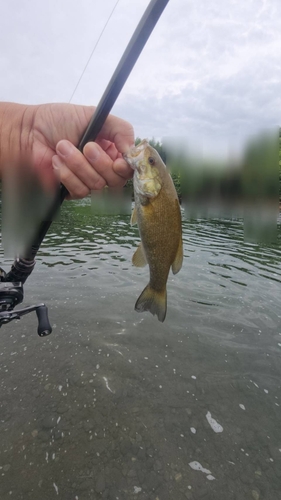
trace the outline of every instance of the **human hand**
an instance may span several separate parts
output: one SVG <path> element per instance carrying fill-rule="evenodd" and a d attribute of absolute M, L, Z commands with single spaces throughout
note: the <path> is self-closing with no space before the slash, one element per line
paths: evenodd
<path fill-rule="evenodd" d="M 51 191 L 58 179 L 67 189 L 71 198 L 82 198 L 88 195 L 91 190 L 100 190 L 106 185 L 113 187 L 122 187 L 128 178 L 132 177 L 132 171 L 121 155 L 134 143 L 134 134 L 132 126 L 127 122 L 110 114 L 95 142 L 90 142 L 84 146 L 83 155 L 74 145 L 78 144 L 94 112 L 94 107 L 65 104 L 45 104 L 37 106 L 26 106 L 10 104 L 15 107 L 18 115 L 24 107 L 20 123 L 22 129 L 20 134 L 21 140 L 20 150 L 31 158 L 32 166 L 38 174 L 39 179 L 44 187 Z M 5 113 L 9 118 L 9 106 Z"/>
<path fill-rule="evenodd" d="M 68 104 L 47 104 L 38 107 L 35 112 L 33 124 L 33 156 L 36 167 L 46 174 L 45 179 L 46 185 L 53 180 L 51 165 L 58 174 L 60 182 L 68 189 L 71 198 L 82 198 L 88 195 L 91 190 L 100 190 L 106 185 L 113 187 L 120 187 L 124 185 L 127 179 L 132 176 L 132 171 L 121 155 L 134 143 L 134 134 L 132 126 L 123 120 L 111 115 L 107 119 L 95 142 L 90 142 L 84 146 L 83 154 L 73 145 L 78 143 L 92 116 L 95 108 Z"/>

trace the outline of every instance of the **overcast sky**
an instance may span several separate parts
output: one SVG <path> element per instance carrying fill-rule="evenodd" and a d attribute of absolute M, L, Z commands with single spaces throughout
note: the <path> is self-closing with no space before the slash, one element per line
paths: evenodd
<path fill-rule="evenodd" d="M 237 136 L 249 135 L 257 129 L 281 126 L 281 0 L 170 0 L 112 111 L 133 123 L 137 136 L 162 138 L 169 136 L 192 138 L 196 137 L 235 142 Z M 1 75 L 0 100 L 28 103 L 68 102 L 82 73 L 88 59 L 115 5 L 117 0 L 50 0 L 43 2 L 32 0 L 3 0 L 1 7 L 0 30 L 0 67 Z M 97 104 L 140 18 L 150 1 L 144 0 L 119 0 L 71 102 L 83 104 Z"/>

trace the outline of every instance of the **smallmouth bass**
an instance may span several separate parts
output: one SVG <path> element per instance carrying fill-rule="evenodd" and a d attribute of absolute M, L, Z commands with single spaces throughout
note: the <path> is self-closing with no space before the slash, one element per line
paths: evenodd
<path fill-rule="evenodd" d="M 150 281 L 139 297 L 134 308 L 139 312 L 148 311 L 157 316 L 159 321 L 163 322 L 166 316 L 167 304 L 167 296 L 166 285 L 170 269 L 174 274 L 178 273 L 182 266 L 183 256 L 181 214 L 177 193 L 170 175 L 158 152 L 144 140 L 123 155 L 125 159 L 134 170 L 133 180 L 135 200 L 135 206 L 131 219 L 131 224 L 138 224 L 141 242 L 133 256 L 132 261 L 135 266 L 142 267 L 148 264 L 150 272 Z"/>

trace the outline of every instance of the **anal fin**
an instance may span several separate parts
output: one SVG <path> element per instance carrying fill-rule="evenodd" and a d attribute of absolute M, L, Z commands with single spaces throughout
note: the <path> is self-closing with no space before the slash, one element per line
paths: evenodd
<path fill-rule="evenodd" d="M 147 261 L 143 247 L 142 242 L 139 245 L 132 258 L 132 262 L 134 266 L 139 267 L 144 267 L 147 263 Z"/>
<path fill-rule="evenodd" d="M 180 238 L 179 245 L 177 251 L 176 256 L 173 263 L 172 264 L 172 270 L 173 274 L 177 274 L 180 270 L 182 266 L 183 258 L 183 247 L 182 238 Z"/>

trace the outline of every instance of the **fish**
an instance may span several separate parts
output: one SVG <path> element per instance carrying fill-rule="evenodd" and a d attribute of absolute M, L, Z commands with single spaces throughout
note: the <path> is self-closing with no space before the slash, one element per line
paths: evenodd
<path fill-rule="evenodd" d="M 132 258 L 133 266 L 142 267 L 148 264 L 150 276 L 149 282 L 137 300 L 134 309 L 139 312 L 147 311 L 157 316 L 160 323 L 165 320 L 167 309 L 167 292 L 166 285 L 171 268 L 174 275 L 179 272 L 182 266 L 183 258 L 182 227 L 180 206 L 177 193 L 172 179 L 165 165 L 157 151 L 146 140 L 142 140 L 137 146 L 132 146 L 123 156 L 134 171 L 133 178 L 135 205 L 131 218 L 131 225 L 138 224 L 141 241 Z"/>

